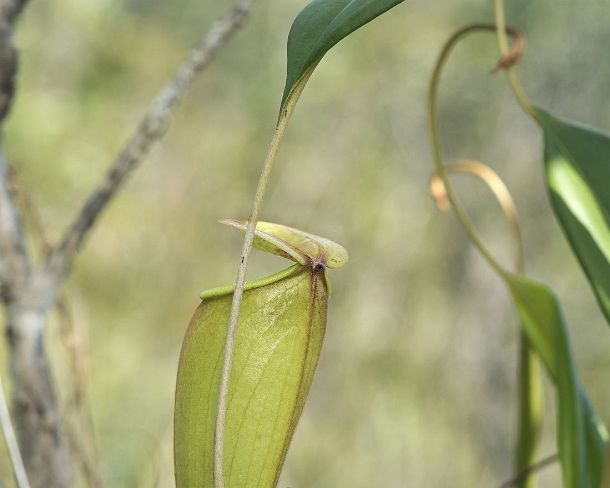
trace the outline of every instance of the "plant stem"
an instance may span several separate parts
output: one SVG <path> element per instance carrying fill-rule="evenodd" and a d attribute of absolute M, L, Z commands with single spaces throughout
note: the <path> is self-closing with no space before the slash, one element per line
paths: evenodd
<path fill-rule="evenodd" d="M 529 346 L 524 331 L 520 335 L 518 375 L 518 437 L 516 445 L 515 469 L 518 474 L 523 471 L 533 462 L 538 432 L 540 428 L 542 407 L 542 388 L 540 367 L 534 355 Z M 525 92 L 515 71 L 509 68 L 505 69 L 507 80 L 516 99 L 523 110 L 530 116 L 536 120 L 537 115 Z M 500 54 L 505 57 L 510 50 L 506 33 L 505 17 L 503 0 L 494 0 L 494 5 L 496 28 L 496 33 Z M 536 484 L 535 477 L 528 474 L 518 481 L 516 485 L 520 488 L 533 488 Z M 523 272 L 524 268 L 517 271 Z"/>
<path fill-rule="evenodd" d="M 2 384 L 0 379 L 0 422 L 3 434 L 9 454 L 15 478 L 18 488 L 28 488 L 30 487 L 21 455 L 14 430 L 13 429 Z"/>
<path fill-rule="evenodd" d="M 518 370 L 518 436 L 515 448 L 515 472 L 520 473 L 527 469 L 532 463 L 535 457 L 541 422 L 542 404 L 542 387 L 540 365 L 529 345 L 524 331 L 520 332 Z M 519 488 L 533 488 L 536 484 L 534 473 L 527 473 L 518 483 Z"/>
<path fill-rule="evenodd" d="M 536 485 L 535 470 L 527 471 L 534 461 L 541 423 L 543 403 L 542 379 L 540 365 L 536 356 L 530 347 L 524 329 L 520 327 L 519 341 L 518 372 L 518 397 L 517 401 L 518 409 L 517 429 L 518 435 L 515 447 L 515 472 L 520 473 L 524 472 L 522 479 L 518 480 L 516 485 L 520 488 L 532 488 Z M 520 243 L 516 270 L 518 274 L 525 274 L 525 261 L 523 253 L 523 245 Z M 521 239 L 520 232 L 517 237 Z"/>
<path fill-rule="evenodd" d="M 541 382 L 539 366 L 528 345 L 525 334 L 521 331 L 519 348 L 518 397 L 518 438 L 516 446 L 516 471 L 520 472 L 532 463 L 540 423 L 541 409 Z M 449 182 L 446 169 L 443 163 L 438 134 L 436 115 L 436 101 L 441 71 L 454 45 L 463 37 L 472 32 L 480 30 L 490 30 L 489 24 L 472 24 L 457 31 L 445 44 L 437 62 L 430 84 L 428 103 L 429 125 L 435 166 L 445 188 L 447 198 L 460 222 L 475 245 L 492 268 L 506 281 L 509 273 L 495 260 L 478 235 L 472 223 L 455 196 Z M 528 114 L 535 118 L 535 111 L 527 99 L 516 76 L 509 72 L 508 79 L 519 103 Z M 524 257 L 520 231 L 517 224 L 515 234 L 517 241 L 516 270 L 519 275 L 524 272 Z M 491 27 L 502 34 L 501 48 L 503 58 L 510 53 L 507 41 L 503 15 L 499 15 L 497 27 Z M 521 488 L 530 488 L 535 481 L 527 475 L 520 483 Z"/>
<path fill-rule="evenodd" d="M 517 101 L 523 110 L 535 120 L 537 117 L 536 112 L 529 100 L 522 86 L 518 77 L 514 71 L 509 67 L 505 70 L 507 79 Z M 502 56 L 506 56 L 510 51 L 507 37 L 504 11 L 503 0 L 494 0 L 495 19 L 496 27 L 496 33 L 499 49 Z"/>
<path fill-rule="evenodd" d="M 438 175 L 444 185 L 447 197 L 456 216 L 473 243 L 490 266 L 502 277 L 506 277 L 508 273 L 495 259 L 478 234 L 473 224 L 454 193 L 449 181 L 442 157 L 438 132 L 437 111 L 437 100 L 441 74 L 444 66 L 452 49 L 459 40 L 470 33 L 481 30 L 490 30 L 494 28 L 488 24 L 471 24 L 459 30 L 450 37 L 443 47 L 435 66 L 429 86 L 428 101 L 428 119 L 434 164 Z"/>
<path fill-rule="evenodd" d="M 518 372 L 518 397 L 517 401 L 518 409 L 517 429 L 518 435 L 515 447 L 515 472 L 520 473 L 525 472 L 524 476 L 517 483 L 518 488 L 532 488 L 537 485 L 534 471 L 527 471 L 528 467 L 534 462 L 541 424 L 543 404 L 543 399 L 541 369 L 535 354 L 530 347 L 524 329 L 520 327 L 519 341 Z M 523 254 L 523 245 L 519 245 L 520 255 L 517 259 L 517 274 L 525 274 L 525 260 Z"/>
<path fill-rule="evenodd" d="M 523 273 L 524 265 L 524 255 L 522 235 L 517 212 L 516 207 L 508 189 L 502 180 L 495 171 L 483 163 L 473 160 L 465 160 L 445 166 L 445 170 L 448 174 L 457 173 L 465 174 L 474 176 L 480 179 L 492 192 L 501 208 L 503 213 L 509 224 L 511 233 L 514 241 L 515 253 L 515 268 L 518 273 Z M 450 210 L 449 206 L 446 202 L 446 189 L 436 172 L 430 182 L 430 189 L 433 197 L 436 201 L 438 207 L 442 210 Z"/>
<path fill-rule="evenodd" d="M 273 164 L 290 118 L 307 81 L 315 69 L 316 63 L 301 79 L 295 86 L 281 109 L 278 121 L 262 169 L 255 195 L 243 242 L 227 329 L 220 381 L 219 385 L 214 437 L 214 455 L 213 459 L 214 483 L 214 488 L 224 488 L 224 473 L 223 469 L 224 447 L 224 432 L 228 402 L 228 397 L 234 350 L 235 341 L 249 255 L 251 250 L 257 221 Z"/>
<path fill-rule="evenodd" d="M 542 408 L 542 389 L 539 365 L 528 345 L 525 334 L 521 331 L 519 343 L 518 378 L 518 437 L 516 445 L 515 472 L 520 473 L 526 470 L 533 462 L 540 423 Z M 474 175 L 481 179 L 489 188 L 495 196 L 501 207 L 505 216 L 509 222 L 515 243 L 515 269 L 518 274 L 525 274 L 525 262 L 521 229 L 519 223 L 516 208 L 508 190 L 500 178 L 492 169 L 477 161 L 462 161 L 445 167 L 447 173 L 462 173 Z M 444 210 L 450 209 L 443 200 L 447 197 L 445 189 L 438 186 L 438 175 L 431 180 L 431 190 L 438 206 Z M 534 484 L 533 476 L 528 473 L 517 481 L 521 488 L 531 488 Z"/>

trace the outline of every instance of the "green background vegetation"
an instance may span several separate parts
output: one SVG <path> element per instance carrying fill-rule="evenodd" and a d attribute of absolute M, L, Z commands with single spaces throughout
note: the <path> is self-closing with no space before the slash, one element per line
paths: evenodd
<path fill-rule="evenodd" d="M 515 427 L 516 317 L 504 286 L 480 258 L 452 217 L 438 212 L 426 192 L 432 165 L 426 130 L 425 100 L 427 84 L 439 47 L 453 30 L 467 21 L 492 19 L 491 1 L 408 1 L 347 39 L 325 57 L 303 93 L 279 154 L 261 219 L 289 225 L 333 239 L 348 248 L 351 260 L 344 269 L 329 272 L 333 287 L 326 340 L 311 395 L 289 452 L 280 488 L 323 487 L 494 486 L 511 474 Z M 251 22 L 211 65 L 176 116 L 166 137 L 113 202 L 81 253 L 67 291 L 87 360 L 88 394 L 105 481 L 113 487 L 150 486 L 158 475 L 162 486 L 172 486 L 171 427 L 177 359 L 182 337 L 203 289 L 233 283 L 240 246 L 240 234 L 214 223 L 220 217 L 246 218 L 276 115 L 285 76 L 285 42 L 291 22 L 305 2 L 259 0 Z M 18 93 L 4 138 L 7 153 L 39 209 L 50 237 L 55 240 L 108 166 L 159 88 L 171 77 L 189 47 L 229 5 L 210 1 L 71 0 L 31 3 L 20 22 L 17 38 L 22 53 Z M 524 229 L 529 275 L 550 284 L 562 299 L 584 385 L 604 420 L 609 421 L 610 334 L 584 277 L 552 215 L 543 184 L 541 133 L 516 105 L 502 76 L 487 74 L 498 58 L 494 36 L 482 34 L 466 39 L 450 62 L 441 86 L 440 118 L 446 161 L 475 157 L 492 165 L 513 191 Z M 525 32 L 529 47 L 518 69 L 531 100 L 557 113 L 610 131 L 609 0 L 555 1 L 507 1 L 507 20 Z M 479 183 L 457 176 L 461 196 L 497 254 L 508 264 L 512 243 L 498 208 Z M 254 252 L 248 276 L 256 279 L 285 267 L 286 261 Z M 48 332 L 60 387 L 68 369 L 55 323 Z M 547 419 L 540 457 L 554 452 L 554 420 Z M 541 475 L 542 486 L 559 486 L 558 465 Z M 0 472 L 10 487 L 10 469 L 3 459 Z M 545 408 L 554 410 L 550 389 Z"/>

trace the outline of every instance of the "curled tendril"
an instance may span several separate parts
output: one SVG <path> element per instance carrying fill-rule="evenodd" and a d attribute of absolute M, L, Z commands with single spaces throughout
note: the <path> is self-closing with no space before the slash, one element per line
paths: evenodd
<path fill-rule="evenodd" d="M 526 42 L 525 36 L 518 30 L 512 27 L 506 27 L 505 32 L 513 38 L 514 44 L 511 50 L 502 56 L 494 68 L 490 72 L 493 74 L 500 70 L 504 70 L 509 69 L 519 62 L 525 52 Z M 492 25 L 493 30 L 497 28 Z"/>
<path fill-rule="evenodd" d="M 487 262 L 501 277 L 505 278 L 510 273 L 495 260 L 492 254 L 483 243 L 466 213 L 453 193 L 451 186 L 447 178 L 440 147 L 436 110 L 438 89 L 442 70 L 453 48 L 459 40 L 472 33 L 484 31 L 494 33 L 497 28 L 495 24 L 485 23 L 473 23 L 465 26 L 456 31 L 445 43 L 438 58 L 430 81 L 428 97 L 428 119 L 434 163 L 436 167 L 437 174 L 445 188 L 446 198 L 451 204 L 452 209 L 473 243 Z M 515 39 L 514 47 L 509 51 L 505 51 L 495 69 L 506 69 L 515 64 L 523 53 L 525 42 L 523 35 L 516 29 L 511 27 L 504 27 L 506 33 Z"/>
<path fill-rule="evenodd" d="M 450 167 L 445 167 L 442 155 L 437 118 L 437 99 L 442 70 L 452 50 L 461 39 L 474 32 L 486 31 L 496 32 L 501 41 L 501 51 L 502 57 L 492 72 L 501 69 L 506 70 L 508 80 L 517 100 L 523 109 L 534 118 L 536 114 L 511 67 L 521 58 L 525 45 L 525 38 L 515 29 L 504 25 L 502 14 L 496 24 L 470 24 L 456 31 L 445 43 L 439 55 L 429 84 L 428 101 L 428 121 L 433 159 L 436 169 L 436 175 L 440 182 L 433 183 L 433 190 L 440 196 L 439 201 L 443 205 L 450 207 L 468 235 L 471 241 L 485 260 L 506 283 L 513 279 L 513 274 L 506 269 L 496 260 L 479 235 L 452 188 L 449 178 Z M 522 331 L 520 339 L 519 364 L 518 433 L 515 452 L 515 461 L 516 471 L 520 472 L 531 465 L 535 451 L 541 418 L 542 407 L 540 374 L 533 353 L 529 348 L 526 337 Z M 481 172 L 481 166 L 471 164 L 467 167 L 478 176 L 486 182 L 498 199 L 507 216 L 514 216 L 511 221 L 517 245 L 516 262 L 516 271 L 522 274 L 524 269 L 521 235 L 512 200 L 500 178 L 488 168 Z M 514 46 L 510 50 L 506 39 L 507 34 L 515 39 Z M 496 0 L 496 5 L 501 5 L 501 0 Z M 498 198 L 497 191 L 503 197 Z M 490 178 L 490 174 L 497 176 Z"/>
<path fill-rule="evenodd" d="M 481 162 L 473 160 L 464 160 L 444 167 L 447 174 L 468 174 L 479 178 L 489 189 L 495 197 L 500 207 L 510 226 L 514 240 L 515 248 L 515 270 L 519 273 L 524 273 L 524 257 L 522 233 L 519 222 L 518 214 L 514 202 L 506 185 L 496 172 L 488 166 Z M 429 186 L 430 193 L 437 207 L 442 211 L 446 212 L 452 209 L 448 198 L 445 185 L 436 171 L 431 178 Z"/>

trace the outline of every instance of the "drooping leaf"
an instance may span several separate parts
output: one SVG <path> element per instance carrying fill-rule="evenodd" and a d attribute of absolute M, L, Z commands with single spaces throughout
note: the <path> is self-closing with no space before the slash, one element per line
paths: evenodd
<path fill-rule="evenodd" d="M 283 108 L 291 93 L 302 81 L 310 76 L 314 68 L 326 53 L 336 44 L 351 33 L 398 4 L 404 0 L 313 0 L 297 16 L 291 28 L 288 39 L 288 51 L 287 78 L 281 104 Z"/>
<path fill-rule="evenodd" d="M 297 264 L 277 274 L 246 284 L 236 338 L 225 428 L 224 471 L 226 488 L 271 488 L 276 486 L 288 446 L 304 405 L 316 368 L 325 331 L 329 288 L 325 274 L 325 266 L 316 266 L 308 261 L 306 265 Z M 177 376 L 174 430 L 174 450 L 176 483 L 178 488 L 213 487 L 213 446 L 217 397 L 228 318 L 231 306 L 233 287 L 225 287 L 204 292 L 184 338 Z M 281 241 L 268 234 L 258 234 L 259 244 L 268 243 L 268 250 L 284 249 L 293 238 L 287 227 L 267 224 L 266 229 L 272 231 L 279 229 L 288 241 Z M 326 240 L 331 250 L 338 245 Z M 294 234 L 299 237 L 302 232 L 294 229 Z"/>
<path fill-rule="evenodd" d="M 557 422 L 557 441 L 564 484 L 565 488 L 599 488 L 606 454 L 608 437 L 605 427 L 596 414 L 577 377 L 567 329 L 557 299 L 547 287 L 522 277 L 508 276 L 507 281 L 517 309 L 519 313 L 530 345 L 537 352 L 556 388 L 558 409 Z"/>
<path fill-rule="evenodd" d="M 257 249 L 288 258 L 303 265 L 308 264 L 323 263 L 330 268 L 338 268 L 344 265 L 348 260 L 348 254 L 344 247 L 325 238 L 283 225 L 259 221 L 256 225 L 255 238 L 252 245 Z M 248 222 L 222 218 L 219 222 L 245 231 Z"/>
<path fill-rule="evenodd" d="M 610 323 L 610 136 L 584 126 L 559 120 L 541 109 L 536 109 L 537 119 L 544 130 L 545 142 L 545 152 L 544 156 L 547 182 L 554 211 L 575 253 L 592 286 L 599 304 L 606 318 Z"/>

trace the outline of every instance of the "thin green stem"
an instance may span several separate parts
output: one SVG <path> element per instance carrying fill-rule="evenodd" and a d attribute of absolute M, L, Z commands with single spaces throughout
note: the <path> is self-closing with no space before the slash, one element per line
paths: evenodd
<path fill-rule="evenodd" d="M 469 25 L 456 32 L 445 44 L 437 62 L 430 84 L 428 103 L 429 122 L 434 161 L 438 174 L 444 185 L 447 197 L 457 217 L 472 241 L 492 268 L 506 281 L 509 273 L 495 260 L 478 235 L 472 223 L 456 198 L 450 185 L 445 167 L 442 160 L 436 116 L 436 101 L 441 72 L 452 49 L 459 40 L 470 33 L 481 30 L 501 32 L 500 48 L 504 59 L 516 59 L 515 54 L 510 52 L 506 35 L 507 30 L 502 13 L 497 19 L 498 25 L 480 24 Z M 540 423 L 542 405 L 541 400 L 541 381 L 538 363 L 528 345 L 525 335 L 522 331 L 520 336 L 518 404 L 519 408 L 518 440 L 516 446 L 516 465 L 518 473 L 530 465 L 533 459 Z M 508 78 L 517 100 L 525 111 L 535 119 L 536 114 L 523 91 L 516 75 L 509 73 Z M 520 232 L 518 225 L 515 234 L 517 240 L 516 273 L 524 274 L 524 258 Z M 520 488 L 530 488 L 534 482 L 531 476 L 525 476 Z M 508 69 L 511 64 L 505 65 L 501 62 L 499 66 Z"/>
<path fill-rule="evenodd" d="M 519 344 L 518 379 L 518 436 L 516 444 L 515 471 L 520 473 L 526 470 L 532 463 L 534 459 L 539 430 L 542 411 L 542 389 L 540 367 L 534 354 L 530 349 L 525 334 L 521 331 Z M 525 261 L 522 235 L 515 205 L 506 186 L 496 173 L 490 168 L 482 163 L 470 160 L 456 163 L 445 167 L 447 173 L 464 173 L 476 176 L 482 180 L 490 189 L 500 205 L 505 216 L 509 222 L 515 246 L 515 270 L 517 274 L 525 274 Z M 446 192 L 443 186 L 439 188 L 437 176 L 431 180 L 431 189 L 439 207 L 449 210 L 445 204 Z M 535 483 L 533 472 L 526 472 L 526 475 L 516 481 L 520 488 L 532 488 Z"/>
<path fill-rule="evenodd" d="M 492 24 L 471 24 L 459 30 L 451 36 L 445 44 L 438 58 L 429 84 L 428 101 L 428 119 L 434 164 L 438 175 L 442 181 L 449 201 L 454 212 L 472 242 L 490 266 L 503 278 L 509 273 L 499 264 L 485 245 L 476 230 L 474 225 L 459 202 L 450 184 L 442 157 L 439 138 L 437 115 L 437 105 L 438 91 L 442 70 L 453 48 L 460 39 L 473 32 L 484 30 L 488 31 L 496 29 Z"/>
<path fill-rule="evenodd" d="M 542 377 L 540 364 L 534 352 L 529 345 L 526 335 L 522 326 L 519 336 L 518 370 L 517 374 L 518 382 L 518 393 L 517 404 L 518 408 L 517 429 L 517 440 L 515 446 L 515 473 L 525 472 L 524 476 L 517 483 L 518 488 L 534 488 L 536 484 L 535 471 L 527 471 L 528 467 L 534 462 L 540 433 L 543 405 Z M 525 261 L 522 253 L 523 247 L 521 243 L 521 256 L 517 261 L 517 274 L 525 274 Z"/>
<path fill-rule="evenodd" d="M 18 488 L 29 488 L 29 484 L 24 465 L 11 421 L 4 390 L 0 379 L 0 422 L 4 438 L 10 458 L 15 478 Z"/>
<path fill-rule="evenodd" d="M 534 119 L 538 118 L 536 112 L 529 100 L 522 86 L 518 77 L 515 72 L 511 67 L 507 67 L 505 71 L 508 82 L 517 101 L 523 110 Z M 504 11 L 503 0 L 494 0 L 495 19 L 496 27 L 496 33 L 499 49 L 502 56 L 507 56 L 510 51 L 507 34 Z"/>
<path fill-rule="evenodd" d="M 215 488 L 224 488 L 224 471 L 223 467 L 224 449 L 224 433 L 228 403 L 228 397 L 234 352 L 235 338 L 238 326 L 239 315 L 245 282 L 248 260 L 252 245 L 259 214 L 268 183 L 271 170 L 290 118 L 305 85 L 316 65 L 314 65 L 297 84 L 282 107 L 276 127 L 262 168 L 244 238 L 237 274 L 228 324 L 219 387 L 215 426 L 213 467 Z"/>
<path fill-rule="evenodd" d="M 475 160 L 463 160 L 444 167 L 447 174 L 458 173 L 471 175 L 480 179 L 489 189 L 493 194 L 501 208 L 504 215 L 509 224 L 511 234 L 514 242 L 515 260 L 515 269 L 518 274 L 523 274 L 525 261 L 522 234 L 517 212 L 516 207 L 508 189 L 502 180 L 495 171 L 485 164 Z M 450 208 L 446 203 L 446 191 L 443 184 L 436 173 L 430 181 L 430 189 L 433 196 L 437 202 L 437 206 L 443 210 L 449 210 Z"/>
<path fill-rule="evenodd" d="M 518 437 L 516 445 L 515 468 L 516 472 L 521 472 L 533 462 L 541 423 L 542 403 L 542 384 L 540 367 L 534 353 L 529 346 L 524 332 L 522 330 L 520 337 L 518 372 Z M 523 110 L 533 118 L 537 119 L 537 114 L 526 94 L 515 71 L 509 67 L 505 70 L 507 80 L 516 99 Z M 494 0 L 494 5 L 496 28 L 496 34 L 499 50 L 502 56 L 507 56 L 510 50 L 506 32 L 505 17 L 503 0 Z M 520 488 L 532 488 L 537 484 L 534 475 L 527 475 L 516 484 Z"/>

